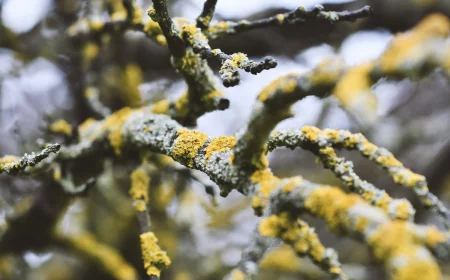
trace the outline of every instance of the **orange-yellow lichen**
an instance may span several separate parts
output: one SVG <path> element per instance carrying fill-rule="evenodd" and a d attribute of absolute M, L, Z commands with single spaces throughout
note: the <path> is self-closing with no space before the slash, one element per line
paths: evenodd
<path fill-rule="evenodd" d="M 66 121 L 62 119 L 61 119 L 52 123 L 49 128 L 51 132 L 59 134 L 67 135 L 71 135 L 72 133 L 72 126 Z"/>
<path fill-rule="evenodd" d="M 165 251 L 162 251 L 158 244 L 158 240 L 153 232 L 148 232 L 140 235 L 142 255 L 144 263 L 144 267 L 148 275 L 154 275 L 160 277 L 161 270 L 165 269 L 169 266 L 171 262 Z"/>
<path fill-rule="evenodd" d="M 262 170 L 258 170 L 253 173 L 250 178 L 253 184 L 259 184 L 259 189 L 256 195 L 252 197 L 252 207 L 259 213 L 266 204 L 271 192 L 280 183 L 280 179 L 273 175 L 273 173 L 268 169 L 264 169 Z"/>
<path fill-rule="evenodd" d="M 341 75 L 344 68 L 344 63 L 342 59 L 333 58 L 325 60 L 318 65 L 311 73 L 307 74 L 311 85 L 316 86 L 321 86 L 326 87 L 332 85 L 334 85 Z"/>
<path fill-rule="evenodd" d="M 337 97 L 343 107 L 352 112 L 356 113 L 359 117 L 363 117 L 369 121 L 376 119 L 377 107 L 377 100 L 375 94 L 371 91 L 372 81 L 370 77 L 370 73 L 374 67 L 374 63 L 370 62 L 371 63 L 365 63 L 351 68 L 346 71 L 338 81 L 333 91 L 333 95 Z"/>
<path fill-rule="evenodd" d="M 167 45 L 167 41 L 165 37 L 162 33 L 162 31 L 158 23 L 150 19 L 146 22 L 146 23 L 144 27 L 144 32 L 148 37 L 153 38 L 161 45 L 165 46 Z"/>
<path fill-rule="evenodd" d="M 95 119 L 91 118 L 88 118 L 82 123 L 78 126 L 78 131 L 80 139 L 90 138 L 88 137 L 92 135 L 90 134 L 92 133 L 91 129 L 95 123 L 97 123 Z"/>
<path fill-rule="evenodd" d="M 121 92 L 121 96 L 127 105 L 132 106 L 136 106 L 141 103 L 142 99 L 138 87 L 142 82 L 142 72 L 140 67 L 137 64 L 131 63 L 125 67 L 122 77 L 121 85 L 122 89 Z"/>
<path fill-rule="evenodd" d="M 62 175 L 61 168 L 58 166 L 54 168 L 53 171 L 53 179 L 58 182 L 61 180 Z"/>
<path fill-rule="evenodd" d="M 450 32 L 450 22 L 448 18 L 441 14 L 433 14 L 426 17 L 413 29 L 409 32 L 407 32 L 396 35 L 387 49 L 380 58 L 377 65 L 385 74 L 396 73 L 403 65 L 409 61 L 413 61 L 424 55 L 424 44 L 430 43 L 434 39 L 447 37 Z"/>
<path fill-rule="evenodd" d="M 325 220 L 331 230 L 338 232 L 345 231 L 345 226 L 343 229 L 341 223 L 346 220 L 346 213 L 348 209 L 357 203 L 364 202 L 358 195 L 344 193 L 343 191 L 336 187 L 319 187 L 311 192 L 304 204 L 308 211 L 317 216 Z"/>
<path fill-rule="evenodd" d="M 147 208 L 146 203 L 144 200 L 140 199 L 139 199 L 134 202 L 134 207 L 137 212 L 142 212 L 146 211 Z"/>
<path fill-rule="evenodd" d="M 260 269 L 266 269 L 279 271 L 292 272 L 300 272 L 302 263 L 290 246 L 286 245 L 280 247 L 265 254 L 263 258 L 260 263 Z"/>
<path fill-rule="evenodd" d="M 310 126 L 306 126 L 301 129 L 301 133 L 310 141 L 314 142 L 317 141 L 318 136 L 321 131 L 319 128 Z"/>
<path fill-rule="evenodd" d="M 207 135 L 199 131 L 195 131 L 184 129 L 180 129 L 178 132 L 178 137 L 176 138 L 174 146 L 172 150 L 172 157 L 176 160 L 185 165 L 189 167 L 194 167 L 194 162 L 193 160 L 197 154 L 199 149 L 203 146 L 208 138 Z"/>
<path fill-rule="evenodd" d="M 175 102 L 175 104 L 176 116 L 181 118 L 186 117 L 189 113 L 189 99 L 188 92 L 184 92 Z"/>
<path fill-rule="evenodd" d="M 86 256 L 101 264 L 115 279 L 127 280 L 131 280 L 136 279 L 137 275 L 133 267 L 127 263 L 125 259 L 114 249 L 98 242 L 93 235 L 85 233 L 77 236 L 63 237 L 63 241 L 68 241 L 74 249 L 81 252 Z"/>
<path fill-rule="evenodd" d="M 146 172 L 142 168 L 138 168 L 132 172 L 130 176 L 131 182 L 131 187 L 129 191 L 130 196 L 134 200 L 142 199 L 147 203 L 149 202 L 148 189 L 150 181 L 150 178 Z"/>
<path fill-rule="evenodd" d="M 234 147 L 236 143 L 236 137 L 230 136 L 221 136 L 219 137 L 215 137 L 207 147 L 206 146 L 205 153 L 205 158 L 207 159 L 215 152 L 222 152 L 228 150 L 232 150 Z"/>
<path fill-rule="evenodd" d="M 288 182 L 282 187 L 282 192 L 284 193 L 288 193 L 292 191 L 296 186 L 302 183 L 303 179 L 302 177 L 298 176 L 290 178 Z"/>
<path fill-rule="evenodd" d="M 108 132 L 109 132 L 108 137 L 110 144 L 117 156 L 121 154 L 121 149 L 123 145 L 122 133 L 121 131 L 123 123 L 125 122 L 128 116 L 132 113 L 132 109 L 128 107 L 124 107 L 113 114 L 106 118 L 104 122 L 104 127 L 105 125 Z"/>
<path fill-rule="evenodd" d="M 220 33 L 226 33 L 227 31 L 229 26 L 227 22 L 225 21 L 221 21 L 208 28 L 208 32 L 206 33 L 213 33 L 211 34 Z"/>
<path fill-rule="evenodd" d="M 234 269 L 231 273 L 230 275 L 230 279 L 228 280 L 245 280 L 247 278 L 245 273 L 238 269 Z"/>
<path fill-rule="evenodd" d="M 368 239 L 368 245 L 372 248 L 373 254 L 377 259 L 385 263 L 388 269 L 390 265 L 396 258 L 400 258 L 404 260 L 403 265 L 399 265 L 394 269 L 392 271 L 391 279 L 405 280 L 414 279 L 441 279 L 439 267 L 430 256 L 428 259 L 420 258 L 420 246 L 418 243 L 417 237 L 408 230 L 408 225 L 406 222 L 398 221 L 394 221 L 381 225 Z"/>
<path fill-rule="evenodd" d="M 82 62 L 82 66 L 85 70 L 96 56 L 97 57 L 98 54 L 100 50 L 99 46 L 96 43 L 92 42 L 88 42 L 84 44 L 82 51 L 82 55 L 83 59 Z"/>
<path fill-rule="evenodd" d="M 290 74 L 283 76 L 273 81 L 267 86 L 262 90 L 258 96 L 258 100 L 265 102 L 266 100 L 279 92 L 283 94 L 289 94 L 295 91 L 297 84 L 298 75 L 296 74 Z"/>
<path fill-rule="evenodd" d="M 166 114 L 168 111 L 170 107 L 170 103 L 166 100 L 161 100 L 153 104 L 152 109 L 151 108 L 152 113 L 157 114 Z"/>

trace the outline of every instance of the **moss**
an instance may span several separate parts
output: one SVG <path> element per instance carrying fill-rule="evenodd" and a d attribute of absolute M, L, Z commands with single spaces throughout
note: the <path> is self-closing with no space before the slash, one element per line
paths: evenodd
<path fill-rule="evenodd" d="M 62 119 L 60 120 L 58 120 L 52 123 L 49 128 L 51 132 L 59 134 L 67 135 L 67 136 L 72 134 L 72 126 L 64 120 Z"/>
<path fill-rule="evenodd" d="M 208 138 L 207 134 L 197 131 L 193 131 L 185 129 L 179 129 L 178 132 L 178 136 L 176 139 L 171 153 L 173 158 L 183 164 L 191 168 L 195 166 L 193 160 L 197 154 L 199 149 L 203 146 Z"/>
<path fill-rule="evenodd" d="M 131 182 L 131 187 L 129 191 L 130 196 L 134 200 L 142 199 L 147 203 L 149 202 L 148 191 L 149 184 L 150 182 L 150 178 L 146 172 L 141 168 L 138 168 L 132 172 L 130 176 Z"/>
<path fill-rule="evenodd" d="M 167 114 L 168 111 L 170 107 L 170 103 L 166 100 L 161 100 L 153 104 L 152 109 L 152 113 L 157 114 Z"/>
<path fill-rule="evenodd" d="M 210 144 L 206 147 L 205 152 L 205 158 L 207 159 L 215 152 L 222 152 L 227 150 L 231 150 L 235 147 L 236 141 L 236 137 L 230 136 L 221 136 L 213 139 Z"/>
<path fill-rule="evenodd" d="M 158 240 L 153 232 L 148 232 L 140 235 L 141 247 L 144 264 L 144 269 L 145 267 L 147 275 L 154 275 L 160 277 L 161 270 L 167 268 L 171 263 L 171 262 L 165 251 L 162 251 L 158 244 Z"/>

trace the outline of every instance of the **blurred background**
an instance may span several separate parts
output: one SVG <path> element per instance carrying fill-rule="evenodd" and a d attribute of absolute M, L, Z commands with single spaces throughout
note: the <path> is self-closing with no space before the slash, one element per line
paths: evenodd
<path fill-rule="evenodd" d="M 132 31 L 110 38 L 88 69 L 79 68 L 82 50 L 66 36 L 67 29 L 85 14 L 90 1 L 56 0 L 0 0 L 0 155 L 18 155 L 40 149 L 36 139 L 62 143 L 69 140 L 50 134 L 47 128 L 50 123 L 62 118 L 75 127 L 89 117 L 100 118 L 83 100 L 83 91 L 88 84 L 96 83 L 103 104 L 112 111 L 129 104 L 123 97 L 123 85 L 128 65 L 136 65 L 142 79 L 135 83 L 142 98 L 141 104 L 150 104 L 163 98 L 176 98 L 186 90 L 185 83 L 170 65 L 170 52 L 139 33 Z M 223 89 L 231 104 L 228 110 L 211 112 L 201 117 L 196 128 L 212 136 L 233 135 L 246 124 L 258 93 L 271 81 L 283 74 L 308 71 L 327 58 L 340 57 L 350 66 L 375 59 L 384 51 L 395 33 L 410 29 L 428 14 L 438 12 L 450 16 L 450 1 L 430 0 L 303 1 L 289 0 L 218 0 L 214 21 L 225 20 L 260 19 L 297 8 L 323 4 L 326 10 L 349 10 L 371 5 L 376 12 L 374 16 L 351 23 L 345 22 L 333 24 L 322 21 L 253 30 L 211 41 L 211 46 L 227 53 L 241 52 L 258 61 L 269 54 L 278 60 L 277 68 L 255 75 L 242 73 L 240 86 Z M 426 176 L 432 192 L 448 205 L 450 200 L 450 80 L 442 71 L 437 70 L 419 81 L 380 81 L 374 87 L 378 103 L 376 122 L 368 123 L 341 109 L 336 99 L 306 98 L 294 106 L 295 116 L 279 124 L 278 128 L 299 128 L 306 125 L 363 132 L 370 141 L 389 150 L 410 169 Z M 162 275 L 164 279 L 221 279 L 239 262 L 242 250 L 247 244 L 258 219 L 254 216 L 248 199 L 234 191 L 226 198 L 205 194 L 204 185 L 217 189 L 203 174 L 194 174 L 180 170 L 163 170 L 151 180 L 151 210 L 153 227 L 163 249 L 167 251 L 174 263 Z M 128 197 L 129 175 L 136 161 L 106 157 L 91 161 L 87 168 L 97 176 L 96 184 L 85 197 L 73 198 L 62 213 L 57 225 L 64 233 L 77 235 L 88 232 L 100 242 L 118 251 L 143 279 L 145 274 L 141 262 L 137 223 L 132 205 Z M 1 279 L 114 279 L 100 266 L 78 251 L 62 246 L 47 246 L 2 257 L 0 261 Z M 366 246 L 348 238 L 336 237 L 328 231 L 323 222 L 307 217 L 307 221 L 314 225 L 324 244 L 337 250 L 345 271 L 354 279 L 385 279 L 381 267 L 371 258 Z M 38 193 L 51 183 L 41 178 L 0 175 L 0 224 L 5 228 L 6 222 L 29 208 Z M 332 173 L 315 162 L 315 157 L 307 151 L 278 149 L 269 155 L 270 167 L 280 177 L 300 175 L 315 182 L 340 185 Z M 273 247 L 262 263 L 259 279 L 329 279 L 307 259 L 297 259 L 287 246 Z M 396 186 L 388 176 L 371 162 L 352 152 L 341 152 L 343 156 L 354 162 L 355 170 L 362 178 L 387 191 L 393 197 L 407 197 L 417 209 L 416 222 L 422 224 L 438 223 L 426 213 L 410 190 Z M 169 1 L 171 16 L 195 19 L 203 7 L 203 0 Z M 151 0 L 136 0 L 144 10 L 151 6 Z M 221 65 L 211 60 L 211 66 L 217 74 Z M 41 220 L 31 220 L 29 226 L 39 228 Z M 450 267 L 443 265 L 443 272 L 450 276 Z M 293 262 L 281 262 L 285 257 Z"/>

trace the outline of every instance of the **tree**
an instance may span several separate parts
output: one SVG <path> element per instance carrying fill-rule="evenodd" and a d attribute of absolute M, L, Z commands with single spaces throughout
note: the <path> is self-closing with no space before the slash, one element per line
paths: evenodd
<path fill-rule="evenodd" d="M 11 86 L 18 81 L 4 78 L 42 56 L 63 70 L 73 108 L 67 112 L 49 112 L 43 119 L 41 138 L 34 141 L 16 132 L 28 146 L 41 151 L 21 156 L 5 156 L 0 159 L 0 170 L 8 175 L 3 178 L 2 211 L 8 214 L 0 240 L 1 274 L 8 279 L 61 277 L 65 279 L 141 279 L 214 279 L 225 277 L 232 279 L 314 278 L 353 279 L 440 279 L 448 272 L 450 257 L 450 213 L 446 206 L 448 144 L 441 146 L 441 156 L 428 159 L 432 185 L 423 176 L 409 169 L 389 151 L 368 140 L 382 135 L 375 86 L 389 81 L 439 79 L 448 91 L 450 21 L 444 14 L 432 13 L 418 16 L 420 21 L 395 35 L 378 58 L 353 65 L 336 56 L 322 61 L 309 71 L 282 75 L 266 85 L 258 95 L 246 125 L 233 136 L 209 136 L 196 128 L 198 119 L 208 113 L 228 109 L 230 105 L 226 88 L 239 87 L 243 70 L 254 75 L 277 68 L 277 60 L 269 55 L 258 62 L 239 51 L 224 51 L 210 46 L 216 42 L 224 44 L 235 36 L 275 29 L 291 38 L 302 24 L 310 28 L 304 32 L 342 26 L 335 38 L 343 38 L 354 28 L 368 28 L 381 17 L 368 6 L 302 7 L 258 19 L 212 21 L 218 0 L 206 0 L 200 14 L 195 20 L 170 16 L 167 0 L 153 0 L 147 12 L 134 0 L 111 1 L 55 1 L 54 8 L 40 25 L 19 36 L 2 24 L 1 46 L 14 52 L 20 64 L 6 68 L 2 82 Z M 362 133 L 321 128 L 333 102 L 324 106 L 316 126 L 308 125 L 291 129 L 276 129 L 279 123 L 293 116 L 292 106 L 310 96 L 325 100 L 337 100 Z M 233 222 L 250 207 L 258 218 L 249 237 L 237 229 L 238 237 L 247 242 L 238 265 L 227 265 L 219 251 L 198 248 L 208 239 L 200 239 L 196 228 L 201 223 L 218 234 L 233 233 Z M 309 151 L 338 181 L 316 172 L 315 182 L 306 178 L 312 175 L 280 176 L 269 167 L 268 152 L 282 147 Z M 387 143 L 400 153 L 404 145 L 426 136 L 425 129 L 434 126 L 430 116 L 420 128 L 402 129 L 388 135 L 401 139 Z M 365 158 L 379 167 L 396 183 L 413 192 L 401 194 L 410 198 L 396 198 L 372 181 L 381 182 L 382 174 L 359 158 Z M 361 258 L 356 260 L 325 232 L 314 230 L 314 225 L 323 229 L 323 221 L 329 231 L 340 237 L 348 237 L 359 242 L 351 244 Z M 22 260 L 28 251 L 54 253 L 51 261 L 33 270 Z M 170 80 L 175 75 L 184 79 L 185 92 L 178 97 L 168 96 Z M 444 101 L 437 119 L 444 119 L 443 130 L 448 131 L 449 104 Z M 397 103 L 390 113 L 413 107 L 412 98 Z M 420 10 L 445 9 L 438 3 L 418 3 Z M 351 161 L 339 155 L 338 150 L 353 151 L 360 154 Z M 243 196 L 218 200 L 217 190 L 224 198 L 235 190 Z M 210 200 L 191 189 L 203 186 Z M 245 42 L 236 42 L 230 49 L 249 48 Z M 194 205 L 202 210 L 193 214 L 185 213 Z M 372 180 L 363 180 L 358 173 L 366 174 Z M 440 220 L 430 222 L 426 213 Z M 169 61 L 176 74 L 166 69 Z M 278 158 L 281 168 L 289 163 Z M 166 54 L 145 57 L 153 52 Z M 313 262 L 314 266 L 304 262 L 305 257 Z M 266 42 L 254 49 L 265 49 Z M 437 197 L 429 188 L 443 195 Z M 32 45 L 33 35 L 39 43 Z"/>

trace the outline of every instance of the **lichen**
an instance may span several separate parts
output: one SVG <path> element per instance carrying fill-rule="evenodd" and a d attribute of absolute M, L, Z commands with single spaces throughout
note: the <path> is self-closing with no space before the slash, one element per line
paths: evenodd
<path fill-rule="evenodd" d="M 157 114 L 166 114 L 168 111 L 170 107 L 170 102 L 169 102 L 166 100 L 161 100 L 153 104 L 152 109 L 152 113 Z"/>
<path fill-rule="evenodd" d="M 141 247 L 144 264 L 144 267 L 146 270 L 147 275 L 152 275 L 160 277 L 161 270 L 166 269 L 171 263 L 171 261 L 167 255 L 165 251 L 162 251 L 158 244 L 158 240 L 153 232 L 147 232 L 140 235 Z"/>
<path fill-rule="evenodd" d="M 286 245 L 284 245 L 265 254 L 263 258 L 260 263 L 260 269 L 266 269 L 278 271 L 293 272 L 299 272 L 301 269 L 302 262 L 295 254 L 291 247 Z"/>
<path fill-rule="evenodd" d="M 66 121 L 62 119 L 61 119 L 52 123 L 49 127 L 50 131 L 54 133 L 61 134 L 68 136 L 72 134 L 72 126 Z"/>
<path fill-rule="evenodd" d="M 132 172 L 130 176 L 131 182 L 131 187 L 129 191 L 130 196 L 134 200 L 143 199 L 147 204 L 149 201 L 148 189 L 150 181 L 150 178 L 146 172 L 142 168 L 138 168 Z"/>
<path fill-rule="evenodd" d="M 176 139 L 171 153 L 173 158 L 183 164 L 189 167 L 194 167 L 194 163 L 193 158 L 197 155 L 198 151 L 205 143 L 208 138 L 207 134 L 197 131 L 193 131 L 185 129 L 179 129 L 178 132 L 178 136 Z"/>
<path fill-rule="evenodd" d="M 138 87 L 142 82 L 143 77 L 142 76 L 142 72 L 140 67 L 137 64 L 131 63 L 125 67 L 122 77 L 121 88 L 122 86 L 121 95 L 122 98 L 128 106 L 136 106 L 140 104 L 142 100 L 140 92 Z"/>
<path fill-rule="evenodd" d="M 252 197 L 252 206 L 257 214 L 260 214 L 265 205 L 266 205 L 271 192 L 280 183 L 280 179 L 273 175 L 273 173 L 268 169 L 264 169 L 262 170 L 258 170 L 253 173 L 250 178 L 253 184 L 259 184 L 259 189 L 257 194 Z"/>
<path fill-rule="evenodd" d="M 206 147 L 205 152 L 205 158 L 207 159 L 215 152 L 222 152 L 228 150 L 232 150 L 234 147 L 236 143 L 236 137 L 230 136 L 222 136 L 214 138 L 213 139 L 210 144 Z"/>
<path fill-rule="evenodd" d="M 121 129 L 123 124 L 126 120 L 128 116 L 132 113 L 132 109 L 128 107 L 124 107 L 105 119 L 104 123 L 103 125 L 108 132 L 108 137 L 110 144 L 114 151 L 116 155 L 121 155 L 121 149 L 123 145 L 123 141 Z"/>
<path fill-rule="evenodd" d="M 296 74 L 288 74 L 277 79 L 272 82 L 262 90 L 258 96 L 258 100 L 264 102 L 268 99 L 276 94 L 276 93 L 289 94 L 295 91 L 297 84 L 298 75 Z"/>

